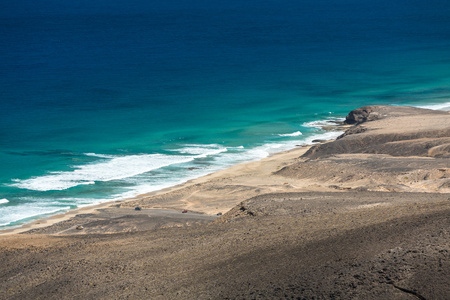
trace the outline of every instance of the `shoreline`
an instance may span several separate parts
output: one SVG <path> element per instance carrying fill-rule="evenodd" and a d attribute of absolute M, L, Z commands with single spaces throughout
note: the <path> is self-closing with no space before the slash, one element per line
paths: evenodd
<path fill-rule="evenodd" d="M 272 156 L 282 153 L 292 151 L 306 147 L 311 147 L 315 145 L 314 140 L 310 137 L 309 143 L 301 146 L 297 144 L 295 148 L 269 154 L 269 156 L 259 160 L 240 163 L 225 168 L 225 169 L 214 171 L 213 172 L 193 179 L 189 179 L 182 183 L 176 184 L 176 185 L 147 193 L 143 193 L 138 195 L 121 199 L 110 200 L 96 204 L 89 205 L 64 212 L 35 219 L 21 225 L 9 226 L 3 229 L 0 229 L 0 235 L 19 233 L 25 232 L 33 229 L 45 227 L 53 224 L 56 222 L 64 221 L 73 217 L 80 213 L 94 213 L 99 209 L 116 205 L 121 205 L 126 202 L 134 201 L 138 199 L 163 193 L 167 193 L 179 188 L 182 188 L 191 182 L 195 182 L 212 174 L 219 173 L 223 171 L 234 167 L 238 165 L 256 162 L 264 160 Z M 337 131 L 342 133 L 353 125 L 338 124 L 336 121 L 330 121 L 336 124 L 330 126 L 329 121 L 323 120 L 321 127 L 324 132 L 314 136 L 323 136 L 330 132 Z M 431 109 L 441 111 L 447 111 L 449 102 L 437 105 L 419 106 L 416 108 L 425 109 Z M 320 143 L 326 143 L 334 140 L 320 140 Z M 336 128 L 340 128 L 342 130 L 336 130 Z M 184 209 L 180 207 L 176 209 Z M 210 212 L 210 214 L 214 214 L 214 212 Z"/>
<path fill-rule="evenodd" d="M 57 224 L 57 223 L 69 220 L 81 214 L 96 214 L 99 210 L 125 204 L 128 202 L 138 201 L 147 197 L 156 196 L 168 193 L 194 185 L 230 172 L 237 168 L 245 168 L 249 165 L 263 164 L 266 160 L 272 160 L 280 155 L 291 154 L 295 156 L 300 156 L 314 145 L 304 145 L 291 149 L 270 154 L 269 156 L 259 160 L 241 163 L 226 168 L 221 170 L 192 179 L 180 184 L 151 192 L 138 195 L 134 197 L 127 198 L 120 200 L 109 201 L 89 206 L 78 208 L 62 213 L 38 219 L 14 228 L 4 229 L 0 230 L 0 236 L 5 235 L 21 234 L 31 230 L 41 229 L 47 227 Z M 152 209 L 159 209 L 163 210 L 168 208 L 160 207 L 158 208 L 152 207 Z M 206 212 L 200 211 L 196 213 L 209 214 Z M 215 212 L 210 212 L 210 216 L 216 214 Z M 181 207 L 177 210 L 182 210 L 186 207 Z M 330 140 L 322 142 L 329 142 Z M 234 205 L 229 208 L 230 210 Z"/>
<path fill-rule="evenodd" d="M 37 219 L 17 227 L 0 230 L 0 236 L 24 233 L 29 231 L 38 232 L 46 232 L 45 228 L 61 223 L 75 220 L 80 215 L 98 215 L 100 211 L 113 208 L 128 209 L 128 215 L 135 214 L 132 210 L 136 207 L 153 210 L 158 209 L 163 210 L 182 211 L 186 210 L 190 212 L 212 216 L 229 212 L 241 201 L 266 193 L 280 192 L 339 191 L 344 191 L 361 187 L 349 185 L 345 186 L 331 182 L 327 185 L 323 184 L 324 179 L 314 180 L 305 177 L 287 180 L 284 176 L 271 176 L 284 166 L 288 166 L 299 160 L 301 156 L 319 145 L 328 145 L 336 139 L 322 140 L 313 144 L 304 145 L 291 149 L 270 154 L 269 156 L 259 160 L 241 163 L 201 176 L 173 186 L 127 198 L 110 201 L 75 209 L 59 214 Z M 341 132 L 349 132 L 358 125 L 340 124 L 326 125 L 321 129 L 326 130 L 324 134 L 334 131 Z M 394 187 L 374 188 L 375 191 L 391 190 L 400 191 L 405 191 L 403 183 Z M 224 197 L 226 193 L 240 195 L 240 200 Z M 426 192 L 428 188 L 422 189 L 411 189 L 412 192 Z M 428 109 L 412 108 L 413 111 L 426 112 Z M 393 112 L 393 116 L 398 119 L 403 115 Z M 102 215 L 107 218 L 118 217 L 114 214 L 108 215 Z M 402 107 L 390 107 L 392 112 Z M 223 191 L 224 195 L 219 193 L 213 190 Z M 259 176 L 254 175 L 260 172 Z"/>
<path fill-rule="evenodd" d="M 405 299 L 413 292 L 425 299 L 446 299 L 450 290 L 450 197 L 450 113 L 407 107 L 369 106 L 352 111 L 347 117 L 349 123 L 356 123 L 336 140 L 275 154 L 262 160 L 239 165 L 196 179 L 172 189 L 144 195 L 109 207 L 101 207 L 94 213 L 85 212 L 50 226 L 35 229 L 23 234 L 0 235 L 0 264 L 4 267 L 0 279 L 0 289 L 5 291 L 5 299 L 78 297 L 91 298 L 170 299 L 302 298 L 311 299 L 321 295 L 328 299 Z"/>
<path fill-rule="evenodd" d="M 275 155 L 300 148 L 313 146 L 315 144 L 330 141 L 330 133 L 335 136 L 331 133 L 335 132 L 342 134 L 349 125 L 344 125 L 342 121 L 338 121 L 333 119 L 319 120 L 317 125 L 311 127 L 322 129 L 321 132 L 316 133 L 305 140 L 289 141 L 284 143 L 281 151 L 271 152 L 275 149 L 267 150 L 268 155 L 263 158 L 254 158 L 247 161 L 241 162 L 228 166 L 223 169 L 219 169 L 213 170 L 209 173 L 204 174 L 194 178 L 187 176 L 186 180 L 171 186 L 160 189 L 129 196 L 120 197 L 95 204 L 89 204 L 85 206 L 56 213 L 43 214 L 43 217 L 29 217 L 30 220 L 24 223 L 15 225 L 7 225 L 4 229 L 0 229 L 0 235 L 20 233 L 33 229 L 45 227 L 53 224 L 59 220 L 64 221 L 76 215 L 79 210 L 82 213 L 95 213 L 96 210 L 141 198 L 143 196 L 165 193 L 174 189 L 180 188 L 191 182 L 218 172 L 220 172 L 238 165 L 250 163 L 266 159 Z M 338 128 L 344 128 L 339 131 Z"/>

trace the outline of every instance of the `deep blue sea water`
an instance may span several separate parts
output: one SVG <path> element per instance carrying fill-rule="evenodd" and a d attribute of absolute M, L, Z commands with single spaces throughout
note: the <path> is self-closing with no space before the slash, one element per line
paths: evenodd
<path fill-rule="evenodd" d="M 262 158 L 272 153 L 310 142 L 319 136 L 332 138 L 339 133 L 322 131 L 317 123 L 342 119 L 351 109 L 371 104 L 414 105 L 450 109 L 450 4 L 448 0 L 409 1 L 323 0 L 311 1 L 259 0 L 198 1 L 40 0 L 17 0 L 0 2 L 0 228 L 22 224 L 35 218 L 105 201 L 127 197 L 173 185 L 242 162 Z"/>

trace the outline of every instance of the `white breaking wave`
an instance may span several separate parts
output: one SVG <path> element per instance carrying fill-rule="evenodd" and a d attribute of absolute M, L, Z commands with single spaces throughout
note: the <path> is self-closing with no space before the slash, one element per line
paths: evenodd
<path fill-rule="evenodd" d="M 122 179 L 134 176 L 170 165 L 188 162 L 193 160 L 196 156 L 181 156 L 157 154 L 145 154 L 143 155 L 115 156 L 107 161 L 97 162 L 85 165 L 75 166 L 73 171 L 53 172 L 47 175 L 32 178 L 24 180 L 16 180 L 11 185 L 19 188 L 40 191 L 63 190 L 80 185 L 84 185 L 93 184 L 97 181 L 109 181 Z"/>
<path fill-rule="evenodd" d="M 194 144 L 193 144 L 184 145 L 184 147 L 179 149 L 171 150 L 179 153 L 186 154 L 199 155 L 196 157 L 205 157 L 211 155 L 216 155 L 220 153 L 228 151 L 227 150 L 227 148 L 217 144 L 202 145 Z"/>
<path fill-rule="evenodd" d="M 0 199 L 0 204 L 4 204 L 9 203 L 9 200 L 4 198 L 2 199 Z"/>
<path fill-rule="evenodd" d="M 450 111 L 450 102 L 445 102 L 447 103 L 438 104 L 426 105 L 417 107 L 422 108 L 436 110 Z"/>
<path fill-rule="evenodd" d="M 117 156 L 111 155 L 100 154 L 92 153 L 84 153 L 84 155 L 89 156 L 101 158 L 108 158 L 110 159 L 115 157 Z"/>
<path fill-rule="evenodd" d="M 77 186 L 95 184 L 95 182 L 103 182 L 128 178 L 170 165 L 190 162 L 197 158 L 202 158 L 211 155 L 216 155 L 227 151 L 227 148 L 217 144 L 203 145 L 186 145 L 180 149 L 172 150 L 180 153 L 189 155 L 175 155 L 153 154 L 131 155 L 126 156 L 108 155 L 92 153 L 85 153 L 85 155 L 95 157 L 106 159 L 99 162 L 94 162 L 86 165 L 74 166 L 74 170 L 61 172 L 53 172 L 47 175 L 32 178 L 24 180 L 19 180 L 15 179 L 11 185 L 19 188 L 40 191 L 65 190 Z"/>
<path fill-rule="evenodd" d="M 74 205 L 78 207 L 88 206 L 107 201 L 121 200 L 141 194 L 169 187 L 231 166 L 240 163 L 259 160 L 281 151 L 289 150 L 301 145 L 311 144 L 314 139 L 330 140 L 335 138 L 343 132 L 334 131 L 320 132 L 316 134 L 301 137 L 300 139 L 283 142 L 271 142 L 252 148 L 247 148 L 243 146 L 235 147 L 225 147 L 218 144 L 201 145 L 197 144 L 187 144 L 173 150 L 174 155 L 160 154 L 122 155 L 108 155 L 92 153 L 85 153 L 85 155 L 100 158 L 96 161 L 85 165 L 75 166 L 70 171 L 58 172 L 53 172 L 46 175 L 22 180 L 16 180 L 11 185 L 21 188 L 38 191 L 65 190 L 76 186 L 91 184 L 102 181 L 120 180 L 131 185 L 113 195 L 104 199 L 84 198 L 60 198 L 39 202 L 47 204 L 39 206 L 34 203 L 28 205 L 6 210 L 7 206 L 0 208 L 0 226 L 6 226 L 47 214 L 53 214 L 71 209 L 65 205 Z M 151 175 L 144 173 L 164 167 L 183 163 L 190 163 L 173 169 L 170 174 L 161 171 Z M 195 159 L 212 155 L 214 159 L 205 163 Z M 289 136 L 301 136 L 300 132 L 289 134 Z M 6 203 L 7 199 L 1 199 L 0 203 Z M 197 168 L 188 168 L 188 166 L 200 166 Z"/>
<path fill-rule="evenodd" d="M 319 131 L 315 134 L 306 138 L 302 141 L 304 145 L 309 145 L 313 144 L 313 141 L 318 140 L 324 140 L 324 141 L 336 139 L 339 136 L 344 132 L 338 127 L 335 127 L 334 130 L 330 131 L 321 132 Z M 320 120 L 308 122 L 303 123 L 302 126 L 306 127 L 315 128 L 320 130 L 324 130 L 330 126 L 334 126 L 338 125 L 343 122 L 345 118 L 336 117 L 332 117 L 325 120 Z"/>
<path fill-rule="evenodd" d="M 323 127 L 338 125 L 336 124 L 345 120 L 345 118 L 332 118 L 330 119 L 324 120 L 320 120 L 308 122 L 303 123 L 302 126 L 307 127 L 321 129 L 325 128 Z"/>
<path fill-rule="evenodd" d="M 298 131 L 297 132 L 286 134 L 278 134 L 279 136 L 286 137 L 290 137 L 301 136 L 302 134 L 302 132 Z"/>
<path fill-rule="evenodd" d="M 335 139 L 342 134 L 343 134 L 343 131 L 329 131 L 323 133 L 314 135 L 308 138 L 303 141 L 305 145 L 309 145 L 314 143 L 312 142 L 315 140 L 322 140 L 326 141 Z"/>

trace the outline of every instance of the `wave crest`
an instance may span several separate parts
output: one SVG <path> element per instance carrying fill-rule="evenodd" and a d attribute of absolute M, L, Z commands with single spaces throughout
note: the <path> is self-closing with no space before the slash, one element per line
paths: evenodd
<path fill-rule="evenodd" d="M 308 122 L 303 123 L 302 126 L 307 127 L 320 129 L 324 129 L 324 127 L 333 126 L 335 126 L 339 124 L 345 120 L 345 118 L 339 118 L 335 117 L 337 118 L 331 118 L 324 120 L 319 120 Z"/>
<path fill-rule="evenodd" d="M 46 175 L 31 178 L 23 180 L 15 179 L 11 185 L 18 188 L 38 191 L 64 190 L 81 185 L 91 185 L 97 182 L 104 182 L 129 178 L 154 170 L 176 164 L 185 163 L 192 161 L 198 158 L 203 158 L 207 156 L 214 155 L 227 151 L 228 148 L 215 144 L 209 145 L 185 145 L 181 148 L 173 151 L 183 155 L 150 154 L 130 155 L 122 156 L 91 153 L 85 153 L 86 156 L 97 157 L 102 159 L 86 165 L 74 166 L 72 171 L 52 172 Z"/>
<path fill-rule="evenodd" d="M 85 165 L 75 166 L 73 171 L 53 172 L 47 175 L 32 178 L 24 180 L 13 180 L 16 182 L 9 185 L 20 188 L 38 191 L 65 190 L 80 185 L 85 185 L 94 184 L 98 181 L 107 181 L 118 180 L 134 176 L 167 166 L 180 163 L 189 162 L 195 158 L 192 156 L 181 156 L 157 154 L 147 154 L 143 155 L 139 155 L 117 156 L 106 161 L 92 163 Z"/>
<path fill-rule="evenodd" d="M 299 136 L 303 135 L 303 133 L 299 131 L 295 131 L 297 132 L 286 134 L 278 134 L 279 136 L 284 137 L 292 137 Z"/>

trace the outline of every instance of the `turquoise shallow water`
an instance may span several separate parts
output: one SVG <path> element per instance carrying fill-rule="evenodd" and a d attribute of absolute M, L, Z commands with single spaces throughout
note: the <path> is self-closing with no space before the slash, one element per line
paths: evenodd
<path fill-rule="evenodd" d="M 38 6 L 35 2 L 0 3 L 0 93 L 0 108 L 3 113 L 0 119 L 0 224 L 3 228 L 20 224 L 42 216 L 104 201 L 123 198 L 173 185 L 240 162 L 254 160 L 299 144 L 309 143 L 320 136 L 332 138 L 338 133 L 324 133 L 316 123 L 343 118 L 351 109 L 371 104 L 414 105 L 448 109 L 450 96 L 450 5 L 445 1 L 350 1 L 245 1 L 219 1 L 213 4 L 203 1 L 178 1 L 167 3 L 136 1 L 131 3 L 120 1 L 40 1 Z"/>

